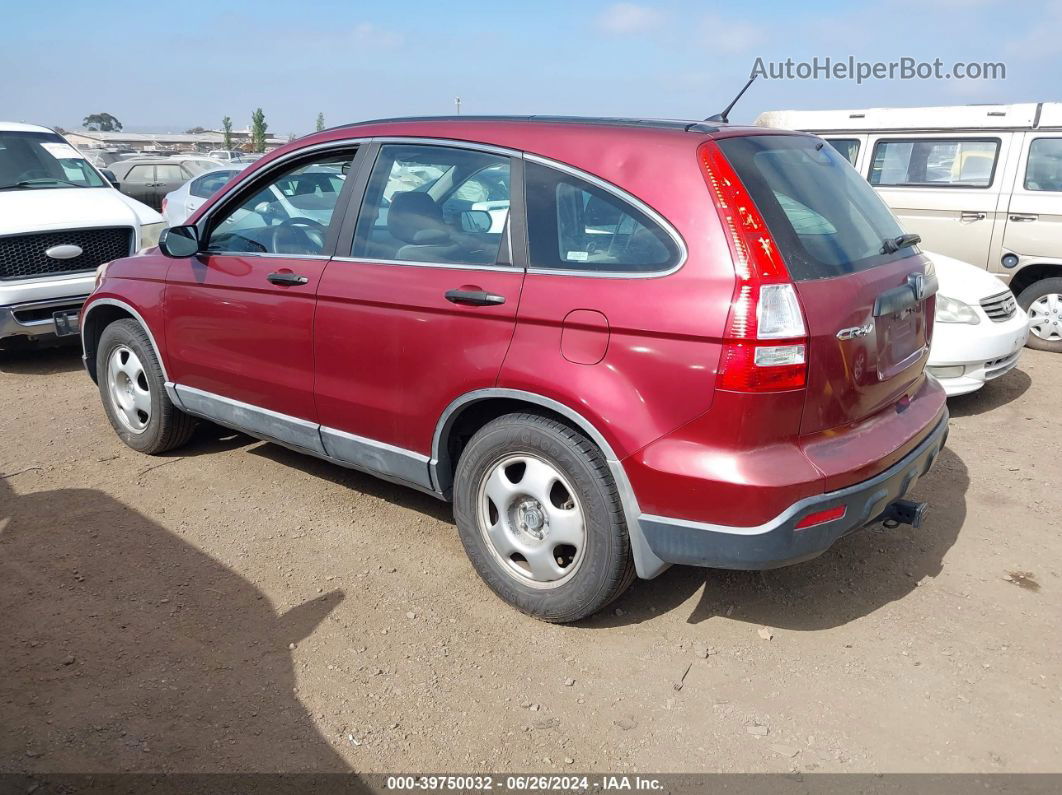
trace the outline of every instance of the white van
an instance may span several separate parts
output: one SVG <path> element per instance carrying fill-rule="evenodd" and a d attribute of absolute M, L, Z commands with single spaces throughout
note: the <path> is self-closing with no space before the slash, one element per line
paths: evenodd
<path fill-rule="evenodd" d="M 0 342 L 9 337 L 76 334 L 79 308 L 93 288 L 96 269 L 102 263 L 135 253 L 141 248 L 155 245 L 163 226 L 162 215 L 119 192 L 61 136 L 48 128 L 24 124 L 0 122 Z"/>
<path fill-rule="evenodd" d="M 1029 103 L 1025 104 L 817 111 L 771 111 L 759 115 L 756 125 L 810 131 L 823 137 L 842 153 L 881 194 L 908 231 L 921 235 L 925 248 L 983 267 L 1004 279 L 1030 316 L 1029 347 L 1062 352 L 1062 103 Z"/>

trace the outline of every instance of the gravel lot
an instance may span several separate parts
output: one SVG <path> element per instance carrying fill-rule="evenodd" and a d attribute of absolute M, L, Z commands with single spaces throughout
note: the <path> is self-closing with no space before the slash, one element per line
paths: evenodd
<path fill-rule="evenodd" d="M 168 457 L 145 458 L 118 443 L 74 348 L 0 355 L 0 692 L 0 769 L 51 772 L 317 770 L 398 771 L 1062 771 L 1061 538 L 1062 458 L 1058 454 L 1062 357 L 1026 350 L 1020 369 L 972 396 L 953 400 L 950 445 L 915 495 L 932 503 L 927 528 L 856 533 L 817 561 L 761 575 L 678 568 L 635 586 L 608 612 L 573 627 L 549 626 L 524 617 L 497 601 L 466 563 L 447 504 L 265 443 L 203 427 L 190 447 Z"/>

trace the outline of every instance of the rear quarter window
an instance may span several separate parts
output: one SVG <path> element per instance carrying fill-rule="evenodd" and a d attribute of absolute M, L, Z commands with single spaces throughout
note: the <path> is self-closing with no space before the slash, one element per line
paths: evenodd
<path fill-rule="evenodd" d="M 911 247 L 889 254 L 882 254 L 886 239 L 896 239 L 903 231 L 891 212 L 878 195 L 838 151 L 820 139 L 810 136 L 756 135 L 721 139 L 719 145 L 763 215 L 793 278 L 797 280 L 828 278 L 858 272 L 910 255 Z"/>
<path fill-rule="evenodd" d="M 611 273 L 652 273 L 670 270 L 681 263 L 682 251 L 674 237 L 646 211 L 637 206 L 636 200 L 624 198 L 617 189 L 611 190 L 571 173 L 528 160 L 525 166 L 525 179 L 530 267 L 543 269 Z"/>

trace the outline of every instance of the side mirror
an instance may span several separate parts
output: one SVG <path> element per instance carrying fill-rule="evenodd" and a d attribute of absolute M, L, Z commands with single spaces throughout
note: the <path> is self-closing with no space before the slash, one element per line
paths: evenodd
<path fill-rule="evenodd" d="M 462 212 L 460 218 L 462 230 L 466 232 L 489 232 L 492 225 L 492 217 L 488 211 L 482 210 L 467 210 Z"/>
<path fill-rule="evenodd" d="M 120 189 L 120 183 L 113 171 L 106 168 L 100 168 L 99 171 L 110 184 L 116 189 Z"/>
<path fill-rule="evenodd" d="M 159 238 L 159 248 L 165 256 L 173 258 L 185 258 L 193 256 L 199 252 L 200 246 L 197 227 L 191 225 L 165 228 Z"/>

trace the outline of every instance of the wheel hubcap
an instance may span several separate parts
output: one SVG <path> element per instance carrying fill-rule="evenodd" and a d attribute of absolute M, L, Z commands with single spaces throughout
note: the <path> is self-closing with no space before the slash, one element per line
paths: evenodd
<path fill-rule="evenodd" d="M 151 418 L 151 397 L 148 381 L 143 365 L 135 353 L 128 346 L 120 345 L 112 351 L 108 360 L 107 377 L 108 392 L 115 416 L 126 429 L 137 434 L 144 432 Z"/>
<path fill-rule="evenodd" d="M 1039 338 L 1048 341 L 1062 341 L 1062 295 L 1052 293 L 1042 296 L 1033 302 L 1029 307 L 1030 331 Z"/>
<path fill-rule="evenodd" d="M 537 588 L 554 588 L 569 580 L 581 564 L 586 543 L 584 514 L 573 490 L 564 475 L 553 465 L 532 454 L 518 454 L 503 458 L 488 470 L 479 487 L 477 517 L 480 530 L 492 554 L 510 576 L 522 583 Z"/>

